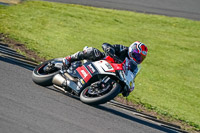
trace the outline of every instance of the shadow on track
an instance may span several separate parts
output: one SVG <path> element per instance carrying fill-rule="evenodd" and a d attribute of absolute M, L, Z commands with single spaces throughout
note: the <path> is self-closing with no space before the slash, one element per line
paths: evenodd
<path fill-rule="evenodd" d="M 160 130 L 160 131 L 168 133 L 180 133 L 180 131 L 178 131 L 162 126 L 149 122 L 133 116 L 134 115 L 131 115 L 124 113 L 121 111 L 117 110 L 107 107 L 102 104 L 103 105 L 86 105 L 85 103 L 85 106 L 89 106 L 97 109 L 102 110 L 115 115 L 131 121 L 136 122 L 143 125 L 150 127 L 154 129 Z M 81 99 L 77 96 L 72 95 L 67 93 L 65 93 L 61 91 L 49 86 L 50 87 L 46 87 L 46 88 L 56 92 L 61 93 L 66 96 L 73 98 L 75 100 L 81 101 L 79 100 Z M 185 133 L 188 133 L 186 132 L 182 131 Z M 83 102 L 82 104 L 84 104 Z"/>
<path fill-rule="evenodd" d="M 174 131 L 174 130 L 163 127 L 149 122 L 135 117 L 124 113 L 117 110 L 112 109 L 101 105 L 96 105 L 98 106 L 91 106 L 93 107 L 107 112 L 121 117 L 129 120 L 132 121 L 142 124 L 155 129 L 159 130 L 163 132 L 170 133 L 168 132 L 173 133 L 178 133 L 178 131 Z"/>
<path fill-rule="evenodd" d="M 155 124 L 141 119 L 133 116 L 134 115 L 130 115 L 122 112 L 121 111 L 110 108 L 103 105 L 87 105 L 85 104 L 85 106 L 89 106 L 97 109 L 102 110 L 106 112 L 110 113 L 123 118 L 131 121 L 136 122 L 143 125 L 150 127 L 154 129 L 160 130 L 160 131 L 168 133 L 181 133 L 178 131 L 176 131 L 172 129 L 170 129 L 166 127 Z M 67 93 L 65 93 L 50 86 L 49 87 L 45 87 L 48 89 L 56 92 L 61 93 L 66 96 L 73 98 L 75 100 L 81 101 L 79 100 L 81 99 L 77 96 L 72 95 Z M 83 104 L 84 104 L 84 103 L 80 103 Z"/>

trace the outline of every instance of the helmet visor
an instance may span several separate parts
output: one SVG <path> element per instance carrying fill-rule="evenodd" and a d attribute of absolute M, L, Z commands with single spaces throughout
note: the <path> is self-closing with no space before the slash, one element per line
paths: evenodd
<path fill-rule="evenodd" d="M 135 49 L 134 49 L 132 53 L 131 51 L 131 56 L 134 61 L 136 61 L 137 64 L 139 64 L 147 57 L 141 54 Z"/>

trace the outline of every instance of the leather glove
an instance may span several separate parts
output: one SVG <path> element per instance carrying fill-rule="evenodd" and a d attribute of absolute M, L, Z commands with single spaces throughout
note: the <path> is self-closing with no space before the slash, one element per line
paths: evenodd
<path fill-rule="evenodd" d="M 126 86 L 125 86 L 122 92 L 122 95 L 125 97 L 129 96 L 130 92 L 131 92 L 129 88 Z"/>

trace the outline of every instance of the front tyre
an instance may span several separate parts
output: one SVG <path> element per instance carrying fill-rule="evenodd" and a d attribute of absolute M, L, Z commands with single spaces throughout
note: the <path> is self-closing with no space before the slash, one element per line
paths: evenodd
<path fill-rule="evenodd" d="M 120 93 L 121 87 L 118 83 L 115 82 L 112 86 L 112 88 L 110 90 L 106 91 L 105 91 L 101 94 L 95 94 L 96 92 L 95 93 L 91 93 L 91 91 L 92 87 L 90 86 L 86 87 L 81 93 L 80 96 L 80 100 L 84 103 L 88 104 L 93 105 L 103 104 L 113 99 Z M 99 92 L 101 93 L 101 91 L 96 91 Z"/>
<path fill-rule="evenodd" d="M 61 63 L 62 63 L 62 59 L 60 58 L 56 58 L 58 59 L 54 59 L 48 60 L 37 66 L 35 68 L 33 71 L 32 76 L 32 80 L 37 84 L 43 86 L 48 86 L 52 85 L 52 80 L 55 75 L 58 74 L 60 69 L 55 67 L 54 68 L 53 67 L 51 71 L 47 72 L 46 73 L 45 69 L 50 62 Z"/>

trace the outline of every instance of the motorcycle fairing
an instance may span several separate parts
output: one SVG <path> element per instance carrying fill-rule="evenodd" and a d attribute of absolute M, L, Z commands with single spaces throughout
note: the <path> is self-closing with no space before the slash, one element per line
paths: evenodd
<path fill-rule="evenodd" d="M 80 87 L 85 86 L 86 82 L 87 84 L 91 78 L 98 74 L 99 75 L 117 75 L 114 73 L 112 73 L 116 71 L 114 69 L 107 61 L 103 60 L 99 60 L 101 61 L 91 62 L 83 64 L 80 68 L 79 66 L 76 70 L 77 77 L 80 79 L 79 85 Z"/>
<path fill-rule="evenodd" d="M 89 81 L 93 76 L 99 73 L 98 71 L 92 63 L 87 63 L 83 64 L 80 68 L 79 66 L 76 70 L 77 77 L 80 79 L 82 85 L 83 85 Z"/>
<path fill-rule="evenodd" d="M 100 74 L 104 74 L 115 75 L 115 71 L 118 70 L 123 70 L 122 64 L 112 63 L 105 60 L 101 60 L 99 61 L 93 62 L 93 63 L 98 70 Z"/>
<path fill-rule="evenodd" d="M 76 70 L 84 81 L 87 83 L 92 76 L 88 69 L 85 67 L 85 65 L 82 66 L 77 68 Z"/>
<path fill-rule="evenodd" d="M 114 70 L 110 70 L 110 72 L 115 72 L 117 70 L 123 70 L 123 66 L 124 62 L 122 63 L 115 63 L 114 59 L 112 57 L 108 56 L 104 58 L 106 59 L 105 60 L 114 68 Z"/>

